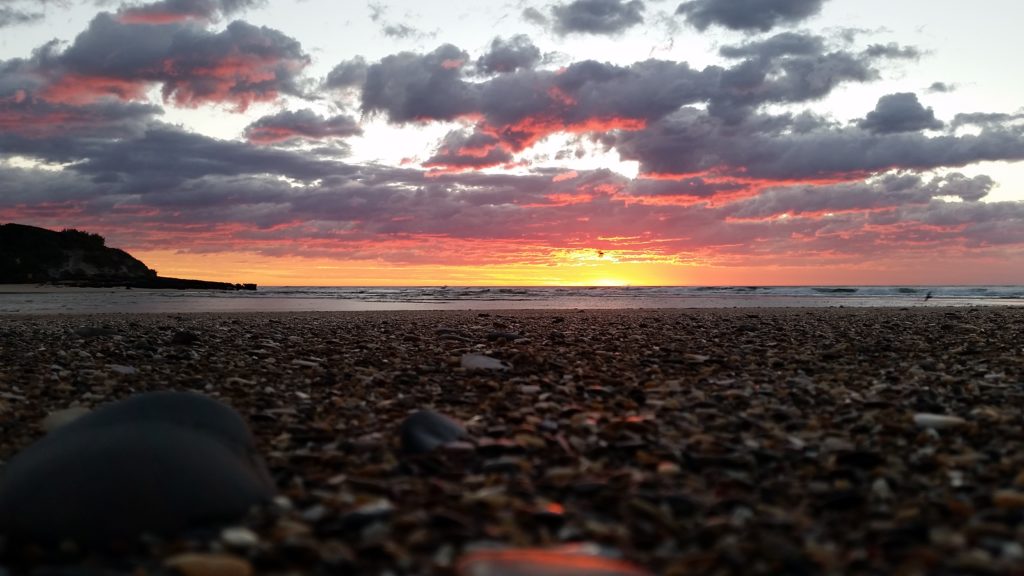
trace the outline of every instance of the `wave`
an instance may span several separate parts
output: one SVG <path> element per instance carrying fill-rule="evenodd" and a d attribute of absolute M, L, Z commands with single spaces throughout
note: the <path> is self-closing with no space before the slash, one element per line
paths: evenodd
<path fill-rule="evenodd" d="M 768 299 L 776 298 L 893 300 L 911 302 L 917 300 L 1001 300 L 1024 299 L 1024 286 L 693 286 L 611 287 L 593 286 L 573 287 L 323 287 L 261 287 L 256 293 L 238 294 L 231 293 L 230 297 L 264 298 L 269 297 L 320 298 L 374 302 L 411 302 L 508 301 L 513 302 L 563 300 L 614 299 L 653 299 L 658 300 L 716 298 Z"/>

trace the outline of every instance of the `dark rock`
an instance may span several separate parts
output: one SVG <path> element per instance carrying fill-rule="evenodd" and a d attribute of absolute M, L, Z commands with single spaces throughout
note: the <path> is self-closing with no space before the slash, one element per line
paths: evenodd
<path fill-rule="evenodd" d="M 45 543 L 72 540 L 84 545 L 99 546 L 136 538 L 144 532 L 170 536 L 190 528 L 239 521 L 253 506 L 268 501 L 275 492 L 272 481 L 254 447 L 252 435 L 242 418 L 230 407 L 195 393 L 158 392 L 143 394 L 102 407 L 51 433 L 15 456 L 7 466 L 0 487 L 0 529 L 9 539 Z"/>
<path fill-rule="evenodd" d="M 117 330 L 105 327 L 100 327 L 86 326 L 74 330 L 73 333 L 77 336 L 84 339 L 88 339 L 100 337 L 113 336 L 118 334 Z"/>
<path fill-rule="evenodd" d="M 171 338 L 171 344 L 176 345 L 187 346 L 199 342 L 200 340 L 199 336 L 190 331 L 183 330 L 175 333 Z"/>
<path fill-rule="evenodd" d="M 872 469 L 885 464 L 885 458 L 880 454 L 876 452 L 861 450 L 839 451 L 835 457 L 836 465 L 842 467 L 850 467 L 866 469 Z"/>
<path fill-rule="evenodd" d="M 400 439 L 402 451 L 408 454 L 421 454 L 429 452 L 447 443 L 455 441 L 465 437 L 467 431 L 459 422 L 445 415 L 429 410 L 421 410 L 407 417 L 400 426 Z"/>
<path fill-rule="evenodd" d="M 11 223 L 0 225 L 0 277 L 0 283 L 29 283 L 82 280 L 87 279 L 145 279 L 157 276 L 155 272 L 122 250 L 106 247 L 104 239 L 100 235 L 69 229 L 58 232 L 32 226 Z"/>

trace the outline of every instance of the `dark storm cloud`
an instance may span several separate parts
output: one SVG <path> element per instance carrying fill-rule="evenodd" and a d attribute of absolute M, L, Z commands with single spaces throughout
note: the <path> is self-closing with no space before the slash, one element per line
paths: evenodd
<path fill-rule="evenodd" d="M 0 6 L 0 29 L 7 27 L 11 27 L 19 25 L 27 24 L 43 20 L 44 14 L 40 12 L 31 12 L 22 10 L 8 6 Z"/>
<path fill-rule="evenodd" d="M 361 88 L 366 80 L 368 66 L 364 58 L 360 57 L 357 57 L 343 62 L 334 67 L 326 78 L 325 87 L 333 89 Z"/>
<path fill-rule="evenodd" d="M 880 77 L 874 65 L 874 58 L 865 54 L 858 54 L 843 50 L 830 50 L 823 37 L 790 33 L 781 33 L 765 40 L 751 42 L 736 46 L 728 46 L 721 49 L 722 55 L 733 58 L 742 57 L 746 59 L 723 72 L 717 94 L 708 105 L 712 113 L 731 122 L 738 122 L 765 103 L 791 103 L 809 101 L 826 96 L 837 86 L 845 82 L 866 82 Z"/>
<path fill-rule="evenodd" d="M 897 208 L 912 205 L 927 205 L 934 198 L 940 196 L 955 196 L 972 203 L 986 196 L 994 184 L 991 178 L 983 175 L 970 178 L 959 173 L 952 174 L 927 180 L 918 175 L 908 174 L 901 175 L 891 174 L 873 180 L 821 186 L 803 185 L 772 188 L 752 197 L 729 205 L 724 211 L 732 218 L 767 218 L 785 214 L 796 216 L 855 211 L 868 211 Z"/>
<path fill-rule="evenodd" d="M 137 246 L 165 247 L 170 237 L 178 238 L 182 249 L 199 252 L 243 249 L 278 256 L 302 255 L 426 263 L 472 263 L 535 260 L 548 263 L 548 249 L 598 245 L 607 237 L 621 237 L 608 246 L 672 258 L 694 251 L 723 251 L 756 263 L 761 254 L 775 262 L 819 252 L 861 260 L 880 253 L 890 256 L 926 243 L 930 250 L 1019 245 L 1024 243 L 1024 207 L 1019 203 L 948 203 L 933 197 L 958 190 L 978 196 L 991 185 L 983 179 L 955 175 L 927 180 L 911 175 L 890 175 L 864 183 L 772 188 L 760 203 L 665 205 L 632 202 L 621 194 L 635 188 L 648 188 L 650 199 L 673 195 L 669 182 L 630 180 L 606 170 L 585 171 L 565 180 L 553 179 L 550 173 L 529 175 L 466 173 L 426 176 L 422 171 L 378 166 L 337 166 L 298 187 L 277 177 L 283 159 L 297 156 L 279 153 L 261 158 L 267 170 L 231 171 L 231 166 L 253 166 L 252 147 L 203 139 L 178 141 L 166 132 L 143 144 L 143 157 L 151 157 L 155 164 L 143 163 L 132 178 L 68 178 L 69 173 L 0 167 L 0 215 L 11 206 L 33 201 L 31 213 L 81 223 L 93 220 L 131 229 Z M 153 145 L 185 152 L 189 178 L 173 178 L 155 155 Z M 695 196 L 708 197 L 719 184 L 690 182 L 681 186 Z M 517 242 L 511 254 L 488 243 L 497 239 Z M 195 156 L 211 157 L 213 170 L 199 169 Z M 527 243 L 542 250 L 531 256 L 521 253 Z M 788 220 L 773 218 L 779 214 L 792 214 Z M 309 166 L 297 171 L 309 176 Z"/>
<path fill-rule="evenodd" d="M 229 15 L 253 7 L 264 5 L 266 0 L 162 0 L 156 2 L 123 6 L 118 14 L 122 21 L 129 23 L 163 24 L 191 19 L 202 20 L 210 20 Z"/>
<path fill-rule="evenodd" d="M 701 31 L 712 25 L 722 26 L 733 30 L 756 31 L 765 32 L 778 25 L 795 24 L 818 13 L 826 0 L 693 0 L 679 4 L 676 13 L 684 15 L 687 21 Z"/>
<path fill-rule="evenodd" d="M 331 138 L 343 138 L 362 134 L 362 130 L 355 119 L 349 116 L 341 115 L 326 118 L 308 109 L 294 111 L 283 111 L 276 114 L 264 116 L 249 125 L 245 130 L 245 136 L 251 142 L 262 144 L 288 142 L 300 139 L 317 140 Z"/>
<path fill-rule="evenodd" d="M 960 173 L 953 173 L 942 178 L 937 178 L 934 182 L 935 196 L 955 196 L 966 202 L 974 202 L 986 197 L 995 185 L 994 179 L 986 175 L 968 177 Z"/>
<path fill-rule="evenodd" d="M 983 127 L 996 127 L 1022 119 L 1024 119 L 1024 113 L 1017 114 L 995 113 L 957 113 L 951 123 L 951 128 L 954 129 L 967 125 Z"/>
<path fill-rule="evenodd" d="M 191 24 L 134 25 L 126 24 L 113 15 L 101 12 L 64 52 L 54 41 L 34 51 L 31 58 L 0 62 L 0 111 L 10 105 L 11 99 L 41 99 L 51 103 L 85 104 L 112 97 L 124 100 L 146 100 L 149 87 L 159 86 L 165 100 L 180 106 L 194 107 L 204 104 L 231 104 L 241 111 L 253 102 L 273 100 L 281 94 L 303 95 L 300 74 L 309 61 L 298 42 L 275 30 L 238 21 L 215 33 Z"/>
<path fill-rule="evenodd" d="M 620 0 L 575 0 L 566 4 L 556 5 L 552 9 L 555 31 L 562 35 L 577 33 L 586 34 L 616 34 L 643 22 L 644 3 L 639 0 L 626 1 Z"/>
<path fill-rule="evenodd" d="M 464 169 L 489 167 L 505 164 L 512 161 L 512 155 L 496 136 L 477 131 L 453 131 L 445 136 L 436 154 L 423 164 L 427 167 L 457 170 Z"/>
<path fill-rule="evenodd" d="M 254 174 L 278 175 L 305 181 L 352 171 L 340 163 L 316 160 L 302 153 L 270 148 L 257 147 L 242 142 L 219 140 L 167 126 L 152 126 L 140 138 L 111 141 L 82 148 L 82 160 L 74 165 L 73 171 L 106 181 L 131 183 L 142 193 L 158 192 L 161 186 L 176 185 L 189 180 L 210 176 L 235 176 Z"/>
<path fill-rule="evenodd" d="M 301 70 L 309 60 L 296 42 L 278 32 L 237 23 L 218 33 L 187 23 L 133 26 L 103 14 L 65 50 L 47 44 L 29 58 L 0 62 L 0 151 L 65 165 L 60 171 L 0 165 L 0 216 L 59 214 L 64 222 L 104 222 L 130 230 L 141 244 L 201 251 L 253 249 L 268 255 L 324 256 L 421 263 L 550 262 L 551 249 L 603 245 L 674 259 L 705 250 L 778 263 L 815 255 L 841 256 L 857 263 L 874 254 L 910 253 L 922 245 L 950 250 L 1024 245 L 1024 204 L 980 202 L 995 185 L 989 177 L 921 172 L 989 160 L 1024 160 L 1024 128 L 1015 114 L 958 114 L 946 133 L 923 133 L 940 121 L 919 102 L 880 103 L 859 127 L 806 112 L 768 114 L 768 104 L 794 105 L 826 96 L 839 84 L 875 79 L 879 60 L 912 57 L 906 49 L 852 49 L 819 36 L 787 33 L 722 48 L 727 65 L 694 69 L 685 63 L 652 59 L 623 66 L 584 60 L 553 70 L 537 69 L 537 47 L 518 37 L 495 42 L 478 58 L 447 44 L 427 54 L 399 53 L 372 64 L 357 58 L 337 65 L 325 79 L 327 89 L 359 89 L 363 112 L 380 114 L 396 124 L 456 120 L 465 128 L 447 133 L 432 156 L 419 168 L 345 164 L 316 151 L 257 145 L 299 138 L 327 147 L 359 132 L 354 120 L 346 116 L 323 117 L 307 109 L 264 116 L 246 129 L 247 141 L 218 140 L 155 121 L 162 108 L 143 102 L 148 89 L 160 87 L 168 104 L 229 103 L 238 107 L 281 94 L 302 94 Z M 552 133 L 584 134 L 639 162 L 646 178 L 630 179 L 608 170 L 488 174 L 473 170 L 513 163 L 514 154 Z M 797 2 L 761 2 L 760 22 L 791 23 L 779 7 Z M 970 125 L 976 134 L 957 136 L 956 128 Z"/>
<path fill-rule="evenodd" d="M 843 82 L 865 82 L 879 76 L 873 59 L 861 53 L 831 49 L 822 37 L 783 33 L 769 39 L 722 49 L 730 57 L 744 59 L 729 68 L 710 66 L 698 71 L 683 63 L 651 59 L 625 66 L 589 61 L 576 62 L 559 70 L 523 69 L 472 82 L 466 66 L 470 55 L 454 46 L 444 45 L 427 54 L 401 52 L 364 67 L 362 62 L 341 63 L 329 76 L 328 85 L 351 85 L 366 73 L 360 102 L 365 113 L 384 113 L 392 123 L 463 120 L 477 121 L 480 129 L 499 138 L 511 152 L 519 151 L 548 135 L 559 132 L 578 133 L 637 130 L 687 105 L 705 104 L 712 115 L 737 125 L 765 104 L 803 102 L 824 97 Z"/>
<path fill-rule="evenodd" d="M 862 128 L 880 134 L 886 134 L 902 132 L 914 132 L 927 129 L 936 130 L 943 127 L 943 123 L 936 118 L 932 108 L 925 108 L 919 101 L 915 93 L 895 93 L 883 96 L 879 99 L 874 110 L 870 112 L 857 124 Z"/>
<path fill-rule="evenodd" d="M 821 36 L 789 32 L 782 32 L 766 39 L 746 42 L 738 45 L 727 45 L 720 48 L 719 53 L 723 56 L 729 58 L 751 58 L 768 60 L 782 56 L 814 56 L 826 53 L 826 43 L 825 38 Z"/>
<path fill-rule="evenodd" d="M 753 116 L 738 124 L 727 123 L 699 109 L 690 108 L 682 110 L 639 131 L 619 132 L 608 143 L 617 149 L 624 159 L 640 161 L 642 173 L 689 174 L 711 171 L 736 177 L 780 180 L 854 178 L 898 168 L 926 170 L 942 167 L 959 167 L 981 161 L 1024 160 L 1024 128 L 1008 125 L 990 125 L 976 135 L 939 135 L 930 137 L 918 132 L 890 133 L 872 133 L 856 127 L 838 127 L 827 125 L 799 132 L 787 128 L 792 121 L 788 116 Z"/>
<path fill-rule="evenodd" d="M 148 104 L 108 101 L 79 105 L 70 105 L 26 97 L 22 99 L 13 98 L 5 102 L 0 99 L 0 143 L 6 143 L 0 150 L 15 151 L 15 141 L 54 139 L 59 146 L 61 140 L 76 136 L 96 138 L 118 138 L 141 133 L 151 118 L 163 112 L 160 107 Z M 42 146 L 49 146 L 49 142 L 42 142 Z"/>
<path fill-rule="evenodd" d="M 300 95 L 299 74 L 310 61 L 297 41 L 273 29 L 253 26 L 241 21 L 232 22 L 221 32 L 213 33 L 199 27 L 177 24 L 154 26 L 125 25 L 109 14 L 100 14 L 59 58 L 68 79 L 67 90 L 90 89 L 89 79 L 112 79 L 130 83 L 155 83 L 161 85 L 163 97 L 185 107 L 208 103 L 231 103 L 242 109 L 254 101 L 274 99 L 279 93 Z M 132 50 L 124 50 L 123 46 L 132 46 Z"/>
<path fill-rule="evenodd" d="M 470 57 L 467 53 L 448 43 L 425 55 L 405 52 L 385 57 L 379 62 L 368 67 L 362 93 L 362 105 L 365 112 L 385 111 L 392 122 L 408 122 L 420 120 L 451 120 L 472 112 L 477 105 L 472 87 L 460 79 L 461 70 Z"/>
<path fill-rule="evenodd" d="M 541 50 L 533 44 L 528 36 L 519 34 L 508 39 L 498 37 L 493 40 L 488 51 L 479 57 L 476 63 L 477 70 L 486 74 L 505 73 L 513 72 L 520 69 L 531 69 L 541 60 Z"/>

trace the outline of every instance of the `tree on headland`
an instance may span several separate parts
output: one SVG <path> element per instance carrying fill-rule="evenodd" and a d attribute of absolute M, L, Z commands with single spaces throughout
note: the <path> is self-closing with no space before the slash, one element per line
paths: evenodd
<path fill-rule="evenodd" d="M 96 233 L 90 233 L 72 228 L 63 228 L 60 233 L 73 244 L 98 248 L 105 247 L 105 238 Z"/>

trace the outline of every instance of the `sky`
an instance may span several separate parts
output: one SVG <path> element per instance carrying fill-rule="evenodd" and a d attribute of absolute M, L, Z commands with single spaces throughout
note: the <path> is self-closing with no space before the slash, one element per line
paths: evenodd
<path fill-rule="evenodd" d="M 0 221 L 98 232 L 163 275 L 276 285 L 599 285 L 1024 284 L 1024 82 L 1014 68 L 1024 4 L 1014 0 L 899 2 L 888 0 L 597 0 L 511 1 L 159 0 L 0 0 Z"/>

